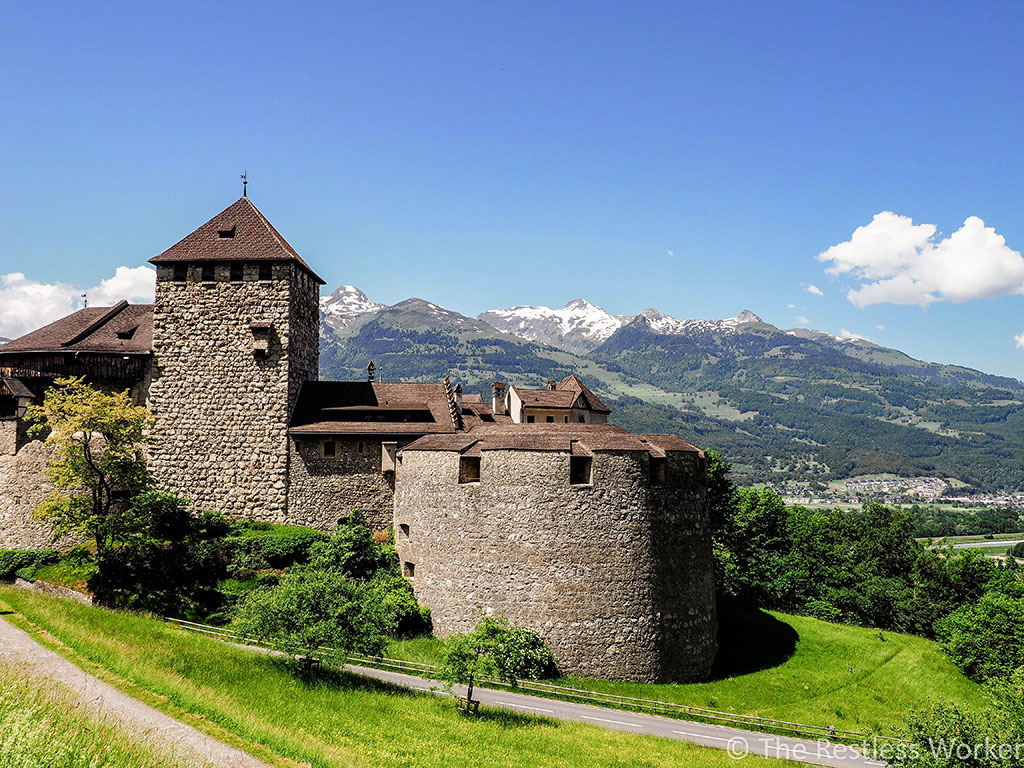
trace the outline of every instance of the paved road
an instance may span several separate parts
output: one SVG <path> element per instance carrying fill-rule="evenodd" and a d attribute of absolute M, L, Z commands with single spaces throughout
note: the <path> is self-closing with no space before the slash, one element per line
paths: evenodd
<path fill-rule="evenodd" d="M 746 754 L 785 758 L 809 764 L 844 768 L 881 767 L 884 763 L 865 757 L 860 751 L 850 746 L 765 734 L 726 727 L 568 702 L 506 691 L 477 687 L 473 695 L 484 704 L 565 721 L 575 721 L 626 732 L 652 735 L 727 750 L 736 757 Z M 421 691 L 429 691 L 436 683 L 414 676 L 355 665 L 347 665 L 350 671 Z M 456 693 L 465 694 L 465 689 L 457 689 Z"/>
<path fill-rule="evenodd" d="M 1016 544 L 1024 542 L 1024 539 L 1009 539 L 1007 540 L 985 540 L 974 542 L 963 542 L 954 544 L 954 549 L 977 548 L 985 548 L 1003 546 L 1012 546 Z"/>
<path fill-rule="evenodd" d="M 25 666 L 32 673 L 55 680 L 73 690 L 90 709 L 103 716 L 118 720 L 134 735 L 157 740 L 179 759 L 198 761 L 203 765 L 226 766 L 233 768 L 270 768 L 272 767 L 240 750 L 222 743 L 203 733 L 133 698 L 93 676 L 59 655 L 39 644 L 27 633 L 4 620 L 0 620 L 0 658 Z"/>

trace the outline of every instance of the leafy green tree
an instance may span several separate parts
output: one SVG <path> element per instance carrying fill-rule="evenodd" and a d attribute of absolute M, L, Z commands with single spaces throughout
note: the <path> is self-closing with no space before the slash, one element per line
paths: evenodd
<path fill-rule="evenodd" d="M 936 629 L 941 646 L 959 667 L 970 677 L 977 679 L 1008 677 L 1011 672 L 1024 664 L 1024 595 L 992 590 L 985 593 L 976 603 L 963 605 L 947 617 L 936 622 Z"/>
<path fill-rule="evenodd" d="M 86 383 L 83 378 L 58 378 L 47 391 L 42 404 L 30 407 L 27 418 L 33 423 L 30 435 L 47 435 L 46 442 L 52 453 L 47 472 L 54 489 L 35 512 L 36 516 L 50 523 L 55 539 L 68 535 L 86 536 L 95 540 L 98 554 L 108 552 L 124 537 L 126 529 L 118 500 L 129 498 L 148 488 L 150 480 L 143 452 L 146 429 L 151 419 L 146 407 L 134 405 L 127 391 L 108 394 Z"/>
<path fill-rule="evenodd" d="M 447 638 L 437 675 L 449 692 L 459 683 L 467 686 L 467 701 L 472 702 L 474 686 L 482 677 L 496 677 L 513 686 L 521 679 L 537 679 L 555 675 L 557 666 L 552 653 L 537 633 L 526 628 L 511 625 L 506 618 L 482 616 L 473 631 L 467 634 L 456 634 Z"/>
<path fill-rule="evenodd" d="M 117 528 L 118 546 L 97 553 L 97 571 L 87 582 L 95 598 L 101 604 L 200 619 L 219 606 L 221 599 L 217 583 L 226 576 L 226 563 L 222 553 L 225 536 L 231 525 L 221 514 L 209 512 L 192 513 L 186 500 L 170 494 L 147 490 L 134 497 L 124 511 L 113 518 Z"/>
<path fill-rule="evenodd" d="M 344 654 L 353 652 L 380 655 L 388 640 L 389 632 L 388 617 L 365 583 L 353 579 L 339 570 L 304 569 L 285 574 L 276 586 L 250 593 L 238 607 L 232 625 L 236 631 L 269 644 L 281 651 L 298 657 L 321 658 L 326 647 Z"/>
<path fill-rule="evenodd" d="M 320 570 L 339 570 L 351 578 L 363 580 L 371 579 L 379 571 L 387 571 L 399 576 L 397 556 L 392 549 L 387 549 L 375 541 L 362 513 L 356 510 L 347 521 L 336 528 L 326 540 L 316 542 L 310 547 L 308 563 L 309 568 Z"/>

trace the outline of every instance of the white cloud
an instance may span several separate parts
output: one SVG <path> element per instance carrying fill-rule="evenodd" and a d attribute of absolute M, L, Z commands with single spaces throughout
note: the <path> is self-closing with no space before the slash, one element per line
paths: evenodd
<path fill-rule="evenodd" d="M 673 259 L 676 255 L 674 251 L 672 250 L 667 250 L 666 252 L 669 257 L 673 257 Z"/>
<path fill-rule="evenodd" d="M 807 292 L 813 295 L 820 296 L 824 295 L 822 291 L 816 285 L 812 284 L 806 288 Z"/>
<path fill-rule="evenodd" d="M 886 326 L 880 324 L 875 326 L 876 330 L 883 331 L 886 329 Z"/>
<path fill-rule="evenodd" d="M 804 325 L 809 325 L 811 321 L 807 317 L 801 316 L 796 316 L 794 319 L 795 322 Z"/>
<path fill-rule="evenodd" d="M 886 211 L 875 215 L 870 223 L 856 229 L 850 240 L 833 246 L 818 255 L 818 260 L 829 264 L 825 271 L 834 275 L 849 275 L 862 284 L 848 292 L 847 299 L 860 308 L 873 304 L 886 303 L 925 306 L 938 301 L 960 302 L 1013 294 L 1024 294 L 1024 257 L 1007 246 L 1004 238 L 977 217 L 968 217 L 961 228 L 946 238 L 936 239 L 937 227 L 929 224 L 914 225 L 911 218 Z"/>
<path fill-rule="evenodd" d="M 1016 347 L 1019 349 L 1024 349 L 1024 332 L 1013 337 L 1016 343 Z"/>
<path fill-rule="evenodd" d="M 82 303 L 81 294 L 87 294 L 90 306 L 110 305 L 125 298 L 134 303 L 151 303 L 154 297 L 155 270 L 147 266 L 131 267 L 119 266 L 114 275 L 101 281 L 99 285 L 85 289 L 61 282 L 45 283 L 27 279 L 23 273 L 15 272 L 0 276 L 0 336 L 15 338 L 60 318 L 81 307 Z"/>
<path fill-rule="evenodd" d="M 795 309 L 795 305 L 791 303 L 787 305 L 787 309 L 791 310 Z"/>

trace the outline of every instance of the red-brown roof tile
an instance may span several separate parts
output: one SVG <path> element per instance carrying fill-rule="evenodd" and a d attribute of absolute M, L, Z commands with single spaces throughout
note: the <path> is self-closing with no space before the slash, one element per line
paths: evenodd
<path fill-rule="evenodd" d="M 130 305 L 126 301 L 112 307 L 91 307 L 80 310 L 10 342 L 0 347 L 0 356 L 33 352 L 90 352 L 124 354 L 150 353 L 152 348 L 153 305 Z"/>
<path fill-rule="evenodd" d="M 247 197 L 243 197 L 165 251 L 149 260 L 152 264 L 209 261 L 222 262 L 243 260 L 248 261 L 295 261 L 308 271 L 321 284 L 325 284 L 278 232 Z M 231 237 L 220 237 L 219 232 L 233 232 Z"/>

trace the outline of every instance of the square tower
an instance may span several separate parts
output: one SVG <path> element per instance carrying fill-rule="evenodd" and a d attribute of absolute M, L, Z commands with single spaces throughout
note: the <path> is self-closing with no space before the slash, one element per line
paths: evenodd
<path fill-rule="evenodd" d="M 151 261 L 158 269 L 153 322 L 153 362 L 148 404 L 155 418 L 149 465 L 159 487 L 192 500 L 197 506 L 254 519 L 283 522 L 287 514 L 288 450 L 287 421 L 302 382 L 318 377 L 319 278 L 245 196 Z"/>

